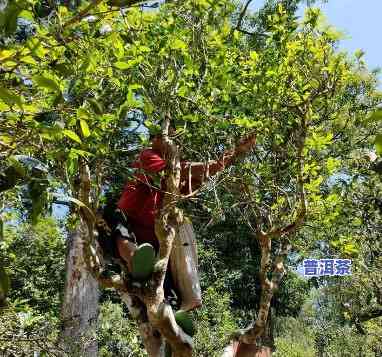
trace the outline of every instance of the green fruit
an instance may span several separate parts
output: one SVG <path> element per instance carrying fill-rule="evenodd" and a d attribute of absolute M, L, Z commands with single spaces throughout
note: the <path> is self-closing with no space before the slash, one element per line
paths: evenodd
<path fill-rule="evenodd" d="M 195 327 L 191 316 L 188 312 L 181 310 L 180 310 L 175 313 L 175 319 L 178 325 L 182 328 L 184 332 L 190 336 L 193 336 L 195 333 Z"/>
<path fill-rule="evenodd" d="M 149 279 L 152 274 L 154 269 L 155 257 L 155 251 L 152 245 L 147 243 L 144 243 L 137 248 L 132 259 L 132 270 L 131 274 L 134 279 L 144 281 Z"/>

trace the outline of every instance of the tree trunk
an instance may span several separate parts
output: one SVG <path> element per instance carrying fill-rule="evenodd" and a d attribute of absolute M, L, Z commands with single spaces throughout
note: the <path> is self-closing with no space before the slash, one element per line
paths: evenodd
<path fill-rule="evenodd" d="M 149 357 L 165 357 L 165 343 L 164 339 L 158 331 L 153 328 L 152 324 L 148 321 L 146 312 L 142 308 L 137 300 L 134 301 L 134 298 L 131 298 L 128 293 L 120 293 L 121 299 L 128 308 L 131 316 L 137 321 L 138 326 L 141 337 L 147 353 Z"/>
<path fill-rule="evenodd" d="M 147 353 L 149 357 L 165 357 L 165 342 L 163 338 L 158 331 L 155 330 L 149 322 L 139 322 L 139 331 L 141 336 Z"/>
<path fill-rule="evenodd" d="M 62 322 L 62 332 L 60 338 L 63 348 L 70 356 L 93 357 L 97 356 L 98 352 L 98 347 L 96 337 L 96 332 L 98 312 L 99 286 L 97 281 L 88 270 L 84 258 L 84 250 L 83 248 L 84 236 L 88 232 L 82 219 L 75 231 L 70 235 L 67 245 L 66 270 L 66 278 L 63 303 L 61 312 Z"/>
<path fill-rule="evenodd" d="M 271 347 L 261 346 L 258 347 L 254 345 L 249 345 L 242 343 L 240 343 L 237 353 L 235 357 L 270 357 L 272 354 Z"/>
<path fill-rule="evenodd" d="M 223 352 L 222 357 L 268 357 L 272 356 L 272 348 L 265 346 L 258 346 L 251 344 L 246 344 L 242 342 L 237 341 L 233 341 L 229 346 L 227 346 Z"/>
<path fill-rule="evenodd" d="M 239 343 L 235 357 L 268 357 L 272 356 L 272 349 L 274 345 L 273 334 L 272 311 L 270 307 L 266 324 L 264 331 L 259 340 L 260 341 L 258 346 L 251 344 L 249 345 L 242 342 Z"/>
<path fill-rule="evenodd" d="M 2 218 L 0 214 L 0 241 L 3 241 L 4 239 L 4 223 Z"/>

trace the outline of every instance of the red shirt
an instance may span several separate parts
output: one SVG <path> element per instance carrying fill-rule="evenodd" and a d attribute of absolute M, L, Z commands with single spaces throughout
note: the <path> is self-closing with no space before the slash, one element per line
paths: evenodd
<path fill-rule="evenodd" d="M 165 169 L 166 163 L 159 152 L 151 149 L 146 149 L 141 152 L 137 161 L 131 166 L 136 168 L 140 171 L 134 176 L 134 180 L 126 184 L 121 197 L 117 204 L 118 208 L 120 209 L 128 216 L 131 227 L 137 238 L 138 243 L 148 242 L 152 244 L 157 248 L 158 244 L 154 229 L 155 225 L 155 217 L 157 212 L 161 207 L 163 197 L 163 193 L 160 191 L 161 181 L 159 173 Z M 222 160 L 210 162 L 207 169 L 207 165 L 203 163 L 199 163 L 181 162 L 181 183 L 180 192 L 186 194 L 190 192 L 189 182 L 191 182 L 192 190 L 199 186 L 204 181 L 207 171 L 210 176 L 224 168 L 225 164 L 230 163 L 234 155 L 230 153 L 224 155 Z M 188 179 L 191 173 L 191 180 Z"/>
<path fill-rule="evenodd" d="M 118 208 L 122 210 L 129 218 L 129 222 L 134 233 L 135 233 L 138 243 L 150 242 L 156 248 L 158 248 L 158 242 L 155 235 L 155 218 L 156 212 L 160 209 L 163 195 L 158 188 L 153 187 L 154 183 L 153 175 L 165 169 L 166 163 L 157 151 L 149 149 L 141 152 L 138 159 L 132 166 L 139 169 L 139 173 L 135 174 L 133 181 L 128 182 L 124 188 L 122 195 L 117 204 Z"/>
<path fill-rule="evenodd" d="M 159 187 L 155 187 L 153 176 L 153 174 L 163 171 L 166 166 L 166 162 L 162 158 L 158 152 L 149 149 L 141 152 L 137 161 L 132 166 L 139 169 L 140 173 L 135 174 L 134 181 L 128 182 L 125 187 L 121 197 L 118 203 L 118 208 L 124 211 L 127 215 L 138 223 L 144 226 L 154 226 L 156 211 L 160 208 L 162 200 L 163 194 L 159 191 Z"/>

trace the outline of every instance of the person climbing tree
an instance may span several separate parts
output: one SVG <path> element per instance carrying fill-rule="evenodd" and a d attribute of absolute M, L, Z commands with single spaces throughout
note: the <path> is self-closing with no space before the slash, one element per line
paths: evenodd
<path fill-rule="evenodd" d="M 117 220 L 113 234 L 113 238 L 117 253 L 123 260 L 132 276 L 140 280 L 145 280 L 149 278 L 153 271 L 155 260 L 155 254 L 159 248 L 159 243 L 155 233 L 155 220 L 156 214 L 160 209 L 165 188 L 163 182 L 163 174 L 167 164 L 163 156 L 163 144 L 161 134 L 151 135 L 151 148 L 145 149 L 139 154 L 138 158 L 131 166 L 137 170 L 132 181 L 128 181 L 117 204 L 117 209 L 115 213 Z M 177 240 L 170 258 L 170 265 L 168 281 L 174 280 L 174 284 L 181 298 L 181 310 L 188 311 L 200 307 L 202 303 L 200 286 L 197 269 L 197 262 L 196 247 L 191 222 L 180 227 Z M 180 194 L 187 195 L 197 189 L 209 178 L 233 163 L 236 158 L 246 153 L 255 145 L 257 135 L 253 133 L 238 143 L 234 149 L 225 151 L 220 159 L 206 162 L 197 162 L 181 161 Z"/>

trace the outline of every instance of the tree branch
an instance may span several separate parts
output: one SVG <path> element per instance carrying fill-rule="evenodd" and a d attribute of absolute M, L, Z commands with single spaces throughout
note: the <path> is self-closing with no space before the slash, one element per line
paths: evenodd
<path fill-rule="evenodd" d="M 267 276 L 270 269 L 271 255 L 271 244 L 272 242 L 268 234 L 259 231 L 256 236 L 260 246 L 261 253 L 260 274 L 261 290 L 260 305 L 257 318 L 253 325 L 243 330 L 240 330 L 235 337 L 241 342 L 248 344 L 256 344 L 258 337 L 261 336 L 264 331 L 267 322 L 271 301 L 273 296 L 274 286 L 273 281 L 269 280 Z"/>
<path fill-rule="evenodd" d="M 363 322 L 367 321 L 371 319 L 377 318 L 382 316 L 382 307 L 380 306 L 381 307 L 376 307 L 370 308 L 357 314 L 357 317 L 358 321 Z"/>
<path fill-rule="evenodd" d="M 63 29 L 64 29 L 76 23 L 81 20 L 88 15 L 91 10 L 99 5 L 103 0 L 93 0 L 86 8 L 81 11 L 76 15 L 63 24 Z M 130 0 L 132 1 L 126 3 L 125 7 L 131 6 L 142 2 L 142 0 Z"/>
<path fill-rule="evenodd" d="M 307 211 L 307 206 L 303 178 L 304 162 L 303 151 L 307 133 L 306 116 L 304 115 L 301 122 L 301 132 L 299 136 L 297 151 L 298 162 L 297 185 L 297 189 L 300 205 L 296 220 L 292 223 L 282 228 L 274 229 L 266 233 L 260 230 L 260 227 L 257 227 L 256 237 L 259 243 L 261 252 L 260 274 L 261 290 L 260 305 L 257 318 L 254 324 L 246 329 L 238 332 L 235 338 L 242 342 L 248 344 L 256 344 L 257 340 L 263 333 L 267 322 L 271 301 L 275 292 L 278 288 L 281 281 L 285 273 L 284 261 L 291 248 L 289 241 L 284 236 L 293 233 L 302 225 L 305 219 Z M 283 238 L 280 246 L 280 250 L 274 261 L 272 272 L 272 280 L 268 279 L 268 273 L 270 272 L 271 258 L 271 245 L 273 237 Z"/>
<path fill-rule="evenodd" d="M 282 228 L 275 229 L 270 231 L 269 234 L 273 237 L 282 237 L 294 233 L 304 222 L 306 217 L 307 211 L 307 206 L 305 190 L 304 185 L 303 175 L 304 169 L 304 158 L 303 153 L 307 132 L 306 118 L 304 114 L 304 117 L 302 118 L 301 131 L 299 138 L 297 152 L 298 163 L 297 184 L 297 189 L 300 205 L 296 218 L 294 222 Z"/>
<path fill-rule="evenodd" d="M 168 165 L 166 170 L 165 185 L 168 192 L 164 193 L 162 208 L 159 213 L 155 221 L 155 232 L 159 242 L 159 259 L 156 264 L 155 269 L 150 285 L 150 289 L 145 290 L 142 297 L 147 309 L 147 314 L 150 322 L 166 339 L 170 344 L 176 356 L 182 357 L 191 356 L 192 352 L 192 338 L 184 333 L 180 327 L 176 324 L 174 315 L 170 306 L 164 303 L 164 292 L 163 285 L 173 244 L 176 234 L 177 228 L 183 220 L 182 210 L 177 209 L 176 205 L 179 193 L 180 175 L 181 166 L 179 152 L 177 147 L 169 137 L 170 117 L 167 113 L 162 125 L 162 134 L 164 149 L 164 156 Z"/>
<path fill-rule="evenodd" d="M 177 357 L 190 357 L 192 354 L 193 343 L 192 338 L 188 335 L 177 325 L 171 306 L 163 302 L 162 302 L 159 307 L 156 314 L 155 319 L 156 320 L 155 325 L 170 344 Z"/>
<path fill-rule="evenodd" d="M 64 29 L 74 24 L 82 19 L 88 15 L 91 10 L 99 5 L 103 0 L 93 0 L 86 8 L 81 11 L 76 15 L 63 24 L 63 29 Z"/>
<path fill-rule="evenodd" d="M 247 0 L 246 4 L 243 7 L 238 19 L 238 22 L 235 29 L 238 30 L 242 29 L 241 28 L 242 22 L 249 6 L 252 1 L 253 0 Z"/>
<path fill-rule="evenodd" d="M 265 34 L 267 33 L 252 32 L 239 28 L 237 29 L 236 30 L 247 35 L 252 36 L 256 36 L 265 38 L 269 35 Z"/>

